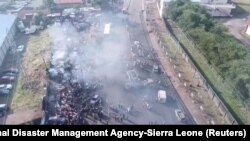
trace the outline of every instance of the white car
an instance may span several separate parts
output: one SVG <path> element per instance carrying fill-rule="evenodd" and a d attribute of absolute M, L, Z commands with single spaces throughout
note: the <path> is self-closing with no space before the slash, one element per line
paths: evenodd
<path fill-rule="evenodd" d="M 0 84 L 0 89 L 6 89 L 11 90 L 13 88 L 12 84 Z"/>
<path fill-rule="evenodd" d="M 22 52 L 24 49 L 24 45 L 19 45 L 17 48 L 17 52 Z"/>

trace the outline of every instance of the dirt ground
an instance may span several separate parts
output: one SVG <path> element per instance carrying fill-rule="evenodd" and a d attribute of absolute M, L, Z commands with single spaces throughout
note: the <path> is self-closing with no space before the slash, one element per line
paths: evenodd
<path fill-rule="evenodd" d="M 245 33 L 247 25 L 246 24 L 246 20 L 247 16 L 246 18 L 232 18 L 227 20 L 223 23 L 228 29 L 230 34 L 231 34 L 236 38 L 242 42 L 246 47 L 250 48 L 250 36 L 249 36 Z"/>
<path fill-rule="evenodd" d="M 42 114 L 41 110 L 35 109 L 31 110 L 29 110 L 17 112 L 13 114 L 8 115 L 7 122 L 6 120 L 6 125 L 18 125 L 23 124 L 29 121 L 40 118 L 42 115 Z"/>
<path fill-rule="evenodd" d="M 228 28 L 229 33 L 239 40 L 240 41 L 247 47 L 250 48 L 250 36 L 249 36 L 245 33 L 247 25 L 246 24 L 248 18 L 250 18 L 250 1 L 248 0 L 233 0 L 234 3 L 238 6 L 236 11 L 241 11 L 239 12 L 234 12 L 234 14 L 233 18 L 225 19 L 219 19 L 223 24 L 224 25 Z"/>

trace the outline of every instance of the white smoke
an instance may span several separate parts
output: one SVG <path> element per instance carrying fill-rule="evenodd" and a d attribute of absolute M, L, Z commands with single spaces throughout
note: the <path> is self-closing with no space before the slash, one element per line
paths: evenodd
<path fill-rule="evenodd" d="M 118 25 L 123 23 L 121 19 L 115 20 L 112 18 L 113 14 L 103 14 L 100 16 L 96 16 L 96 24 L 94 21 L 92 24 L 91 30 L 87 30 L 82 32 L 77 32 L 73 25 L 69 22 L 64 22 L 62 25 L 58 24 L 49 27 L 49 34 L 53 41 L 53 50 L 51 64 L 62 68 L 64 62 L 68 60 L 77 68 L 72 71 L 75 78 L 80 79 L 84 81 L 91 81 L 94 79 L 107 79 L 115 81 L 120 81 L 124 80 L 125 67 L 122 62 L 127 60 L 125 55 L 129 45 L 129 41 L 126 34 L 128 34 L 123 25 Z M 110 35 L 104 35 L 103 31 L 105 23 L 111 23 Z"/>

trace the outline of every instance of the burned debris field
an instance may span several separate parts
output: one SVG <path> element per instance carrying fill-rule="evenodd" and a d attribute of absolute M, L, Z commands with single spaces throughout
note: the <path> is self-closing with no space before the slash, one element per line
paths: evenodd
<path fill-rule="evenodd" d="M 47 94 L 43 99 L 42 106 L 44 113 L 42 124 L 58 124 L 63 125 L 68 124 L 72 125 L 79 124 L 193 124 L 191 117 L 186 113 L 185 108 L 178 98 L 176 92 L 164 72 L 153 51 L 145 41 L 140 41 L 146 39 L 134 36 L 130 31 L 137 26 L 135 22 L 122 13 L 106 12 L 101 11 L 85 14 L 84 16 L 85 22 L 79 21 L 77 15 L 73 17 L 67 16 L 56 21 L 48 27 L 49 35 L 52 41 L 51 48 L 51 57 L 50 64 L 47 68 L 48 81 L 47 90 Z"/>

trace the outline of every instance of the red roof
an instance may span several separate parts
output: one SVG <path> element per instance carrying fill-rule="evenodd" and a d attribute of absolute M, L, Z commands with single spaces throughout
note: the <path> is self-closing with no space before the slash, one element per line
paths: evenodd
<path fill-rule="evenodd" d="M 84 2 L 81 0 L 54 0 L 54 3 L 59 4 L 81 4 Z"/>

